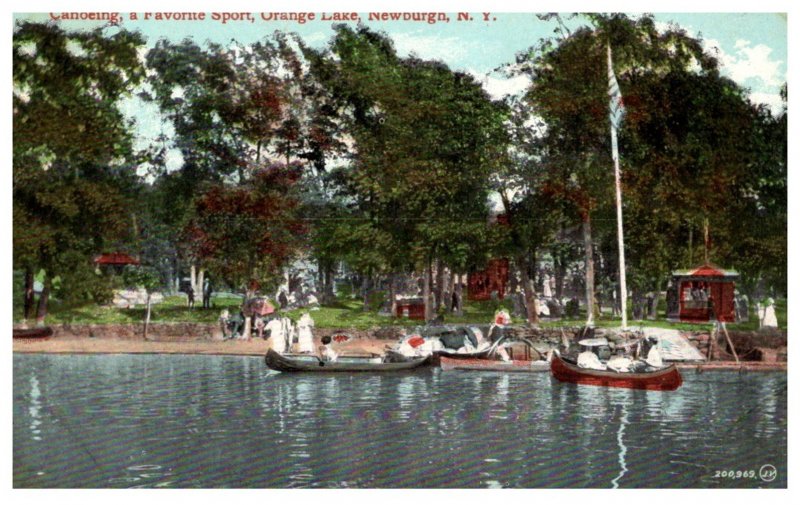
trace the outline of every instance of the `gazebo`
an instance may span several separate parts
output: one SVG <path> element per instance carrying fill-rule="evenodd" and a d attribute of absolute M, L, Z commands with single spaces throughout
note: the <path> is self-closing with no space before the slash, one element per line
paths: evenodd
<path fill-rule="evenodd" d="M 687 322 L 704 323 L 716 321 L 723 322 L 736 322 L 735 298 L 734 294 L 735 282 L 740 276 L 737 272 L 720 268 L 710 264 L 706 264 L 692 269 L 674 271 L 672 275 L 671 284 L 667 291 L 667 319 L 674 322 Z"/>

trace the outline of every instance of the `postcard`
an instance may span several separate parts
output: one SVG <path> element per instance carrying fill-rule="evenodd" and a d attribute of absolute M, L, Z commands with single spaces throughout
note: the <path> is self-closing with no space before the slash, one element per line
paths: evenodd
<path fill-rule="evenodd" d="M 508 12 L 374 7 L 346 11 L 328 1 L 313 9 L 236 12 L 220 2 L 215 12 L 90 11 L 63 4 L 61 12 L 13 13 L 13 189 L 13 488 L 18 489 L 178 488 L 295 489 L 788 488 L 788 114 L 787 12 Z"/>

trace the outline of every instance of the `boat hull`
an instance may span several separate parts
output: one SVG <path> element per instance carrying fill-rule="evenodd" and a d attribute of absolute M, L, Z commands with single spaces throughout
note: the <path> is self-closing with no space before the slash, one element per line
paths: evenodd
<path fill-rule="evenodd" d="M 508 362 L 504 362 L 499 360 L 470 358 L 453 359 L 445 356 L 440 356 L 440 366 L 442 370 L 479 371 L 495 371 L 521 373 L 535 373 L 548 372 L 551 366 L 545 361 L 517 360 L 512 360 Z"/>
<path fill-rule="evenodd" d="M 566 361 L 559 356 L 553 356 L 550 367 L 554 377 L 560 381 L 584 385 L 663 391 L 670 391 L 678 389 L 682 383 L 682 376 L 674 364 L 658 371 L 641 373 L 621 373 L 617 372 L 585 369 Z"/>
<path fill-rule="evenodd" d="M 306 359 L 282 355 L 270 349 L 265 356 L 265 363 L 270 369 L 283 372 L 386 372 L 408 370 L 421 366 L 427 361 L 428 357 L 415 358 L 400 362 L 391 362 L 387 363 L 377 362 L 372 358 L 359 358 L 343 357 L 334 362 L 328 362 L 317 359 L 310 356 Z"/>
<path fill-rule="evenodd" d="M 431 359 L 431 364 L 435 366 L 441 366 L 442 360 L 446 358 L 452 361 L 459 360 L 457 361 L 479 359 L 486 359 L 496 350 L 493 348 L 489 348 L 479 351 L 464 353 L 459 353 L 455 351 L 445 350 L 438 350 L 433 352 Z"/>

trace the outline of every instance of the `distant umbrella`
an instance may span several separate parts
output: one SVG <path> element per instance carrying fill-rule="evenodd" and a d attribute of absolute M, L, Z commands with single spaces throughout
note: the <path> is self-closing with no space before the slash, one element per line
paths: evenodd
<path fill-rule="evenodd" d="M 261 316 L 265 316 L 274 313 L 276 308 L 265 298 L 260 297 L 247 300 L 244 306 L 244 314 L 249 317 L 254 315 Z"/>

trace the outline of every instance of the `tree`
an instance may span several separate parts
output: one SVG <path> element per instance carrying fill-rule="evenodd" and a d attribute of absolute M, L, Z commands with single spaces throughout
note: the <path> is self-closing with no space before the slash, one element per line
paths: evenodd
<path fill-rule="evenodd" d="M 481 246 L 488 218 L 486 204 L 489 172 L 505 142 L 502 122 L 505 112 L 502 105 L 493 103 L 471 76 L 449 70 L 443 63 L 397 57 L 390 38 L 363 27 L 356 30 L 340 24 L 329 54 L 308 52 L 312 71 L 345 113 L 343 118 L 352 135 L 355 146 L 350 169 L 344 174 L 344 184 L 360 215 L 392 243 L 383 262 L 390 271 L 398 271 L 411 262 L 426 272 L 425 279 L 430 279 L 433 260 L 440 259 L 455 264 L 464 258 L 462 245 Z M 432 317 L 430 282 L 426 280 L 425 298 L 428 318 Z"/>
<path fill-rule="evenodd" d="M 737 215 L 753 201 L 746 167 L 753 165 L 759 120 L 755 110 L 747 101 L 742 90 L 731 81 L 719 76 L 717 59 L 703 52 L 702 43 L 674 26 L 659 33 L 651 16 L 631 19 L 623 15 L 587 15 L 591 25 L 564 34 L 561 40 L 547 40 L 517 59 L 522 69 L 534 78 L 527 98 L 548 127 L 542 141 L 542 161 L 548 168 L 547 192 L 569 205 L 580 218 L 584 229 L 586 306 L 593 307 L 594 263 L 592 215 L 602 216 L 601 223 L 614 222 L 613 214 L 607 210 L 612 190 L 608 136 L 607 70 L 605 52 L 610 45 L 627 112 L 620 134 L 627 238 L 634 292 L 647 288 L 658 290 L 675 262 L 675 244 L 685 240 L 685 231 L 708 218 L 717 238 L 716 258 L 733 258 Z M 613 256 L 606 257 L 607 263 L 617 263 Z M 598 235 L 603 243 L 605 229 Z"/>
<path fill-rule="evenodd" d="M 126 285 L 132 287 L 140 287 L 146 290 L 147 297 L 146 300 L 146 310 L 143 335 L 144 339 L 148 341 L 148 332 L 151 314 L 151 296 L 162 284 L 160 276 L 157 270 L 151 267 L 128 265 L 123 271 L 123 279 Z"/>
<path fill-rule="evenodd" d="M 299 204 L 296 184 L 300 176 L 299 168 L 275 165 L 255 172 L 249 180 L 237 185 L 220 184 L 209 186 L 195 201 L 194 216 L 185 230 L 185 239 L 192 249 L 192 254 L 201 259 L 211 272 L 231 285 L 241 290 L 250 298 L 260 286 L 264 288 L 275 285 L 283 268 L 301 244 L 301 238 L 307 229 L 297 213 Z"/>
<path fill-rule="evenodd" d="M 128 197 L 136 179 L 134 167 L 138 159 L 132 149 L 131 126 L 118 109 L 118 101 L 140 83 L 144 73 L 136 52 L 144 42 L 140 34 L 121 30 L 106 35 L 102 28 L 87 32 L 67 32 L 54 25 L 24 22 L 15 27 L 13 45 L 13 135 L 14 267 L 26 271 L 25 308 L 31 308 L 33 271 L 45 270 L 44 289 L 40 298 L 37 318 L 42 322 L 46 314 L 53 277 L 80 267 L 88 269 L 92 256 L 107 246 L 130 240 L 129 229 Z M 73 292 L 85 292 L 79 284 L 66 288 Z M 76 283 L 92 276 L 71 276 Z"/>

